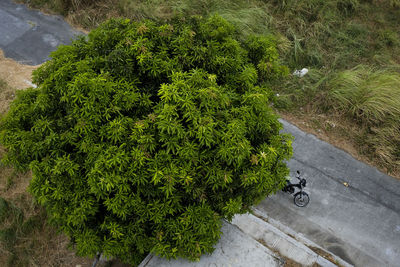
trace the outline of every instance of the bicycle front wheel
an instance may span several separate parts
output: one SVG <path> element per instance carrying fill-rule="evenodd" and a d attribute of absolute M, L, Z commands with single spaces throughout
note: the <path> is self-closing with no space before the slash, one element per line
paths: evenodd
<path fill-rule="evenodd" d="M 298 192 L 294 197 L 294 201 L 295 205 L 299 206 L 300 207 L 304 207 L 308 204 L 310 199 L 308 194 L 304 192 Z"/>

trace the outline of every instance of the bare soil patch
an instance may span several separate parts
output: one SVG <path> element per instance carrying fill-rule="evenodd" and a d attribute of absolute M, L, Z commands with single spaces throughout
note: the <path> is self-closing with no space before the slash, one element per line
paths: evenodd
<path fill-rule="evenodd" d="M 31 86 L 31 79 L 32 71 L 38 68 L 41 65 L 34 66 L 24 65 L 17 62 L 9 58 L 5 58 L 3 51 L 0 48 L 0 78 L 4 80 L 10 87 L 18 89 L 23 89 Z"/>
<path fill-rule="evenodd" d="M 32 71 L 40 66 L 34 66 L 24 65 L 17 62 L 9 58 L 5 58 L 2 50 L 0 48 L 0 115 L 8 110 L 9 105 L 15 96 L 15 91 L 18 89 L 24 89 L 32 86 L 31 79 Z"/>

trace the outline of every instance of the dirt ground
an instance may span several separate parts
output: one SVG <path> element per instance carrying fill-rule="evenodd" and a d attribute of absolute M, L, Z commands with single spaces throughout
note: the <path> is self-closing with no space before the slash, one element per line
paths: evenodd
<path fill-rule="evenodd" d="M 32 86 L 31 81 L 31 75 L 33 70 L 37 69 L 41 65 L 34 66 L 24 65 L 17 62 L 11 59 L 5 57 L 3 52 L 0 48 L 0 76 L 10 87 L 18 89 L 23 89 Z"/>
<path fill-rule="evenodd" d="M 32 66 L 20 64 L 13 60 L 5 57 L 3 52 L 0 48 L 0 80 L 3 80 L 9 86 L 6 86 L 0 90 L 0 114 L 6 112 L 10 103 L 14 98 L 16 89 L 24 89 L 32 86 L 31 77 L 32 71 L 40 66 Z"/>

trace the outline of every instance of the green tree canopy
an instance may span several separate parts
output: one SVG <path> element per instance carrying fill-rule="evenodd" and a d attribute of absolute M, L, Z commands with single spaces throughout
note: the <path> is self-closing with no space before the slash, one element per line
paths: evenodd
<path fill-rule="evenodd" d="M 34 81 L 39 87 L 19 92 L 8 113 L 1 123 L 1 142 L 8 150 L 6 161 L 22 169 L 31 169 L 33 174 L 30 190 L 39 203 L 45 206 L 52 221 L 68 234 L 80 255 L 93 255 L 98 252 L 117 257 L 127 262 L 136 263 L 149 251 L 169 258 L 184 257 L 193 260 L 205 252 L 211 252 L 220 235 L 221 219 L 231 219 L 234 214 L 248 212 L 251 206 L 283 186 L 288 172 L 285 162 L 291 155 L 291 138 L 279 132 L 282 127 L 269 104 L 270 90 L 261 85 L 286 73 L 286 68 L 279 64 L 275 42 L 272 37 L 253 36 L 244 41 L 238 39 L 232 26 L 219 16 L 207 18 L 176 19 L 168 24 L 159 24 L 149 21 L 111 20 L 68 46 L 62 46 L 52 54 L 52 59 L 34 72 Z"/>

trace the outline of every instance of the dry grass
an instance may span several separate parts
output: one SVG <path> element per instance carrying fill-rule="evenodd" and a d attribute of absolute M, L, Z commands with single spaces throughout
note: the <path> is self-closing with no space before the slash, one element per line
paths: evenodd
<path fill-rule="evenodd" d="M 47 223 L 47 218 L 45 210 L 37 205 L 26 190 L 30 180 L 31 173 L 17 173 L 11 168 L 0 165 L 0 199 L 5 200 L 9 208 L 6 212 L 6 217 L 4 221 L 0 220 L 0 266 L 75 266 L 80 264 L 82 266 L 90 266 L 92 259 L 77 257 L 72 250 L 68 250 L 69 239 L 62 234 L 57 233 L 56 229 Z M 4 149 L 0 147 L 0 157 L 4 156 Z"/>
<path fill-rule="evenodd" d="M 285 258 L 285 262 L 283 266 L 286 267 L 302 267 L 302 265 L 288 258 Z"/>
<path fill-rule="evenodd" d="M 329 109 L 351 121 L 361 129 L 362 133 L 359 139 L 360 146 L 360 150 L 389 172 L 400 173 L 400 76 L 399 72 L 393 70 L 382 68 L 378 69 L 361 65 L 352 69 L 340 72 L 329 82 L 330 91 L 328 95 Z"/>
<path fill-rule="evenodd" d="M 371 124 L 381 123 L 389 120 L 392 118 L 400 118 L 400 73 L 379 69 L 375 69 L 364 65 L 360 65 L 352 69 L 340 72 L 329 82 L 332 107 L 340 112 L 346 113 L 364 123 Z"/>
<path fill-rule="evenodd" d="M 86 31 L 88 29 L 92 29 L 96 27 L 105 20 L 112 18 L 121 17 L 121 15 L 116 7 L 120 5 L 119 1 L 113 0 L 106 0 L 104 1 L 98 1 L 91 5 L 89 5 L 84 8 L 74 8 L 72 12 L 68 12 L 65 17 L 67 21 L 71 24 L 76 28 L 80 30 Z"/>

